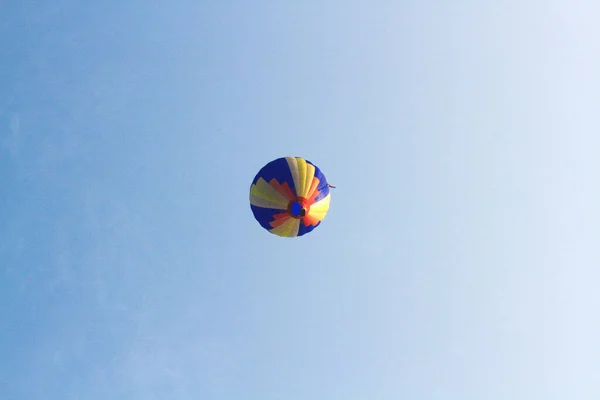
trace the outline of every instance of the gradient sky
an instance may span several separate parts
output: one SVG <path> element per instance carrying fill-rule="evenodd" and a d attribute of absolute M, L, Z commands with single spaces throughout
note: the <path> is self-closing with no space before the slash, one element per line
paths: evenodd
<path fill-rule="evenodd" d="M 600 31 L 597 0 L 419 1 L 93 1 L 57 0 L 52 2 L 8 0 L 0 4 L 0 398 L 4 400 L 208 399 L 239 400 L 596 400 L 600 398 Z M 261 229 L 249 210 L 248 193 L 251 179 L 266 162 L 285 155 L 301 156 L 317 164 L 336 187 L 327 219 L 308 236 L 283 240 Z"/>

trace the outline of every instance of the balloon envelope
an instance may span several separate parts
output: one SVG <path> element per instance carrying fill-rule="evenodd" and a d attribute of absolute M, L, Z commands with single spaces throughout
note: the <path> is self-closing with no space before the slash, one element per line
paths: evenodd
<path fill-rule="evenodd" d="M 330 203 L 330 190 L 326 179 L 322 172 L 311 162 L 302 158 L 288 156 L 271 161 L 260 170 L 255 177 L 250 188 L 250 205 L 255 218 L 262 227 L 273 234 L 284 237 L 298 237 L 310 232 L 320 224 L 327 214 Z"/>

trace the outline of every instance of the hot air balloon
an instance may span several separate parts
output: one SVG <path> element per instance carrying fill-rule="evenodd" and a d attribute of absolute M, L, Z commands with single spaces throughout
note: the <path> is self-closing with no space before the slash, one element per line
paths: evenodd
<path fill-rule="evenodd" d="M 322 172 L 311 162 L 302 158 L 289 156 L 276 159 L 268 163 L 257 173 L 250 187 L 250 206 L 255 218 L 262 227 L 271 233 L 283 237 L 297 237 L 308 233 L 321 224 L 327 213 L 330 205 L 330 188 L 334 187 L 328 183 Z"/>

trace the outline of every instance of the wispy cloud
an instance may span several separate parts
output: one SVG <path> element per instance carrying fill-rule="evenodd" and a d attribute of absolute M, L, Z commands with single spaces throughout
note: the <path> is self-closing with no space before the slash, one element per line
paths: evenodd
<path fill-rule="evenodd" d="M 13 114 L 10 119 L 8 135 L 2 140 L 2 146 L 9 154 L 13 160 L 18 161 L 20 159 L 25 139 L 21 132 L 21 118 L 19 114 Z"/>

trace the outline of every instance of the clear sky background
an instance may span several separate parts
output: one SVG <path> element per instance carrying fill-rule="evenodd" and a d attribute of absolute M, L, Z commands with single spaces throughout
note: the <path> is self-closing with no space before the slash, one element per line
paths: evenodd
<path fill-rule="evenodd" d="M 2 400 L 240 399 L 249 400 L 596 400 L 600 398 L 600 40 L 599 7 L 596 0 L 421 1 L 91 1 L 59 0 L 51 2 L 10 0 L 0 2 L 0 396 Z M 270 235 L 254 221 L 248 201 L 249 182 L 266 162 L 287 155 L 305 157 L 319 166 L 335 188 L 329 215 L 311 235 L 289 240 Z"/>

